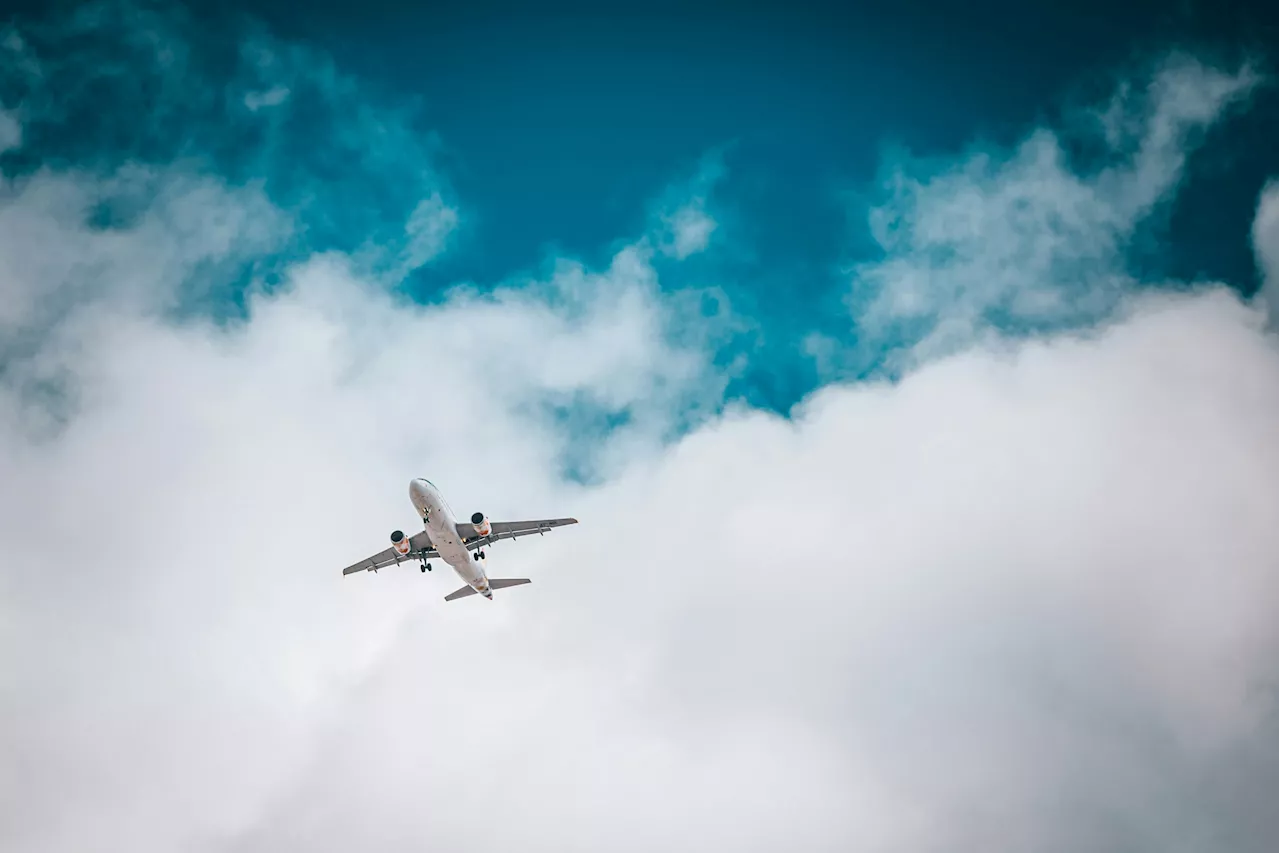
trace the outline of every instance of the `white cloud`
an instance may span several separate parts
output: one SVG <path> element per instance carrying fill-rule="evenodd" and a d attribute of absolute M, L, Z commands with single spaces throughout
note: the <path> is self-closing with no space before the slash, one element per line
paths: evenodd
<path fill-rule="evenodd" d="M 540 419 L 513 415 L 549 394 L 581 392 L 618 405 L 654 401 L 686 381 L 689 359 L 654 336 L 655 306 L 635 263 L 624 259 L 607 285 L 562 311 L 521 292 L 501 291 L 487 300 L 464 295 L 434 311 L 402 305 L 360 281 L 342 256 L 323 256 L 298 267 L 282 293 L 254 299 L 248 326 L 219 330 L 194 321 L 174 328 L 128 303 L 82 305 L 57 326 L 38 357 L 75 378 L 77 410 L 58 437 L 30 438 L 27 408 L 41 404 L 6 386 L 0 436 L 6 484 L 34 488 L 30 503 L 4 525 L 3 613 L 6 684 L 6 752 L 41 763 L 53 775 L 29 774 L 4 779 L 6 849 L 71 844 L 84 827 L 146 850 L 178 844 L 187 833 L 245 822 L 306 751 L 323 718 L 301 709 L 332 700 L 332 679 L 357 671 L 394 633 L 409 611 L 322 568 L 344 550 L 358 556 L 405 522 L 402 502 L 408 472 L 428 468 L 463 506 L 481 500 L 495 515 L 552 509 L 558 436 Z M 58 570 L 53 587 L 28 582 L 52 575 L 7 572 L 37 559 L 31 548 L 50 535 L 82 554 Z M 103 790 L 97 780 L 119 773 L 120 748 L 161 787 Z M 381 481 L 380 495 L 352 493 L 314 505 L 304 493 L 367 478 Z M 14 639 L 58 625 L 39 653 L 13 659 Z M 336 508 L 349 532 L 313 536 Z M 65 717 L 92 709 L 95 723 Z M 75 215 L 65 225 L 70 238 L 81 231 Z M 323 587 L 337 595 L 326 602 L 313 596 Z M 212 530 L 234 516 L 234 529 Z"/>
<path fill-rule="evenodd" d="M 405 226 L 407 242 L 402 254 L 401 269 L 405 272 L 420 267 L 444 251 L 449 237 L 458 225 L 458 214 L 456 209 L 446 205 L 438 192 L 420 202 L 412 212 Z"/>
<path fill-rule="evenodd" d="M 200 284 L 198 272 L 226 263 L 246 262 L 275 248 L 291 233 L 292 221 L 269 204 L 258 186 L 229 187 L 219 180 L 174 168 L 126 166 L 104 178 L 91 173 L 43 171 L 3 181 L 0 212 L 0 348 L 20 334 L 41 330 L 65 315 L 70 304 L 109 299 L 118 306 L 123 300 L 150 311 L 171 308 Z"/>
<path fill-rule="evenodd" d="M 663 220 L 668 230 L 669 242 L 664 243 L 663 250 L 681 260 L 706 249 L 718 223 L 704 211 L 701 200 L 685 205 Z"/>
<path fill-rule="evenodd" d="M 511 403 L 558 386 L 643 395 L 667 357 L 644 330 L 649 297 L 572 321 L 519 293 L 421 310 L 372 295 L 337 262 L 321 259 L 299 269 L 288 292 L 256 302 L 252 322 L 236 332 L 83 311 L 67 329 L 65 360 L 81 382 L 83 407 L 58 438 L 32 443 L 11 426 L 20 398 L 5 394 L 3 566 L 6 776 L 0 777 L 6 850 L 77 849 L 105 836 L 136 849 L 416 848 L 423 838 L 471 849 L 701 849 L 854 846 L 932 850 L 999 839 L 1023 849 L 1108 846 L 1117 820 L 1142 848 L 1167 849 L 1194 833 L 1270 831 L 1270 806 L 1205 790 L 1271 790 L 1274 766 L 1248 760 L 1269 709 L 1254 691 L 1275 672 L 1276 358 L 1250 312 L 1224 293 L 1144 302 L 1099 337 L 969 354 L 924 368 L 898 386 L 830 387 L 807 402 L 794 425 L 760 412 L 735 411 L 666 450 L 638 453 L 608 485 L 588 490 L 559 483 L 551 464 L 560 438 Z M 409 570 L 343 579 L 335 571 L 410 522 L 404 481 L 422 473 L 444 486 L 460 512 L 482 507 L 494 517 L 574 513 L 582 526 L 494 550 L 493 571 L 533 576 L 536 584 L 491 602 L 443 603 L 450 577 Z M 447 395 L 423 374 L 451 379 Z"/>
<path fill-rule="evenodd" d="M 962 347 L 1000 318 L 1004 325 L 1039 327 L 1046 324 L 1091 322 L 1103 316 L 1135 285 L 1125 269 L 1124 252 L 1138 224 L 1176 189 L 1195 137 L 1253 89 L 1255 77 L 1248 68 L 1230 74 L 1179 56 L 1164 63 L 1140 91 L 1122 85 L 1101 118 L 1109 148 L 1109 164 L 1079 175 L 1060 136 L 1044 128 L 1033 132 L 1007 157 L 979 151 L 955 164 L 910 163 L 898 166 L 885 183 L 891 197 L 871 212 L 869 224 L 886 257 L 856 267 L 850 302 L 863 338 L 876 348 L 921 324 L 930 332 L 924 348 L 935 355 Z"/>
<path fill-rule="evenodd" d="M 708 210 L 710 194 L 726 174 L 721 152 L 713 151 L 704 156 L 694 176 L 686 181 L 676 183 L 666 188 L 655 215 L 655 226 L 652 238 L 658 250 L 667 256 L 682 260 L 706 250 L 720 225 Z"/>
<path fill-rule="evenodd" d="M 1268 311 L 1272 324 L 1276 322 L 1279 297 L 1277 290 L 1280 278 L 1280 218 L 1277 208 L 1277 184 L 1273 181 L 1267 185 L 1260 196 L 1252 231 L 1252 243 L 1261 279 L 1260 295 Z"/>

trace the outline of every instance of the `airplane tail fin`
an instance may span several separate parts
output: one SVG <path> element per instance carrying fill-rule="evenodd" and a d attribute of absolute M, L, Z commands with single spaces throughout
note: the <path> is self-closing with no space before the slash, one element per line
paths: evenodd
<path fill-rule="evenodd" d="M 489 584 L 489 589 L 494 590 L 501 589 L 531 583 L 531 579 L 490 579 Z M 472 587 L 468 585 L 461 588 L 450 594 L 444 597 L 446 601 L 450 601 L 476 594 L 476 590 Z"/>

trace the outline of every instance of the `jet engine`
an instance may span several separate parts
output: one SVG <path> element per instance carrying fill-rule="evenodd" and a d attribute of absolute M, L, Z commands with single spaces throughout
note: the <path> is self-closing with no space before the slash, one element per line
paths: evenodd
<path fill-rule="evenodd" d="M 471 522 L 478 536 L 486 536 L 490 534 L 491 530 L 491 526 L 489 520 L 485 514 L 481 512 L 476 512 L 471 517 Z"/>
<path fill-rule="evenodd" d="M 408 555 L 411 546 L 409 538 L 400 530 L 396 530 L 391 533 L 390 537 L 393 548 L 397 554 L 404 556 Z"/>

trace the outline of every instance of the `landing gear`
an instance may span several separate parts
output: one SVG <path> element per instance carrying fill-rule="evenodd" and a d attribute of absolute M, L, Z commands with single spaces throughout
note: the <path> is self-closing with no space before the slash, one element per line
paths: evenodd
<path fill-rule="evenodd" d="M 431 565 L 425 562 L 421 564 L 421 572 L 425 573 L 431 571 Z"/>
<path fill-rule="evenodd" d="M 473 560 L 480 561 L 478 560 L 486 559 L 485 552 L 478 550 L 473 553 Z"/>

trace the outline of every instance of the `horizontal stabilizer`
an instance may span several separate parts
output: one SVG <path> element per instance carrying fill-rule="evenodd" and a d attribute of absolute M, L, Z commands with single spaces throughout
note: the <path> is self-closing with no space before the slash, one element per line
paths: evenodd
<path fill-rule="evenodd" d="M 490 579 L 490 589 L 501 589 L 531 583 L 531 579 Z"/>
<path fill-rule="evenodd" d="M 489 586 L 491 590 L 501 589 L 531 583 L 531 579 L 490 579 Z M 450 594 L 445 597 L 446 602 L 476 594 L 476 590 L 472 587 L 468 585 L 461 588 Z"/>

